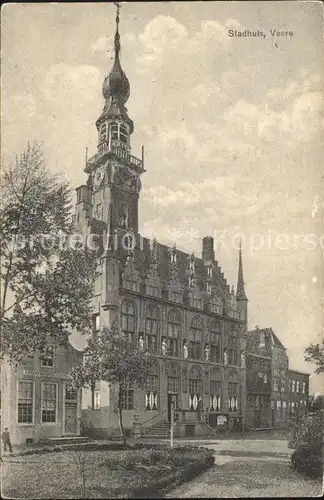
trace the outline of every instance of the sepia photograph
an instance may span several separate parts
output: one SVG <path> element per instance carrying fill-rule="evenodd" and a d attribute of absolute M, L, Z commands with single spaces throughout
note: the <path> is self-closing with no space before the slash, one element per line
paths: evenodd
<path fill-rule="evenodd" d="M 201 498 L 320 497 L 323 493 L 324 360 L 323 293 L 324 222 L 323 5 L 322 1 L 219 1 L 75 2 L 3 3 L 1 14 L 1 311 L 1 406 L 1 497 L 11 499 Z"/>

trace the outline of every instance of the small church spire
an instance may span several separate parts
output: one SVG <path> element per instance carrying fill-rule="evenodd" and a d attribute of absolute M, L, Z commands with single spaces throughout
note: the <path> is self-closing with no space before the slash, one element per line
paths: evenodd
<path fill-rule="evenodd" d="M 243 271 L 242 256 L 241 240 L 240 239 L 239 251 L 239 255 L 238 274 L 238 280 L 237 285 L 236 296 L 237 300 L 248 300 L 245 292 L 244 283 Z"/>

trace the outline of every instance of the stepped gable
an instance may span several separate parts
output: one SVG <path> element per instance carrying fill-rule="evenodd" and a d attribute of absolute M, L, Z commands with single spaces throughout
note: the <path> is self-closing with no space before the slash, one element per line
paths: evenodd
<path fill-rule="evenodd" d="M 192 274 L 196 277 L 198 286 L 201 292 L 205 292 L 206 270 L 206 265 L 212 265 L 213 271 L 212 283 L 217 287 L 221 284 L 222 292 L 229 296 L 230 294 L 230 288 L 216 260 L 212 261 L 205 261 L 200 257 L 194 256 L 195 267 L 194 271 L 189 272 L 189 261 L 192 257 L 192 255 L 176 248 L 176 264 L 173 264 L 177 270 L 180 282 L 185 286 L 188 280 L 188 276 Z M 142 237 L 138 234 L 136 239 L 137 244 L 134 250 L 134 257 L 141 276 L 145 278 L 151 257 L 152 242 L 148 238 Z M 169 280 L 170 258 L 170 252 L 173 248 L 156 241 L 156 250 L 157 270 L 162 282 Z"/>

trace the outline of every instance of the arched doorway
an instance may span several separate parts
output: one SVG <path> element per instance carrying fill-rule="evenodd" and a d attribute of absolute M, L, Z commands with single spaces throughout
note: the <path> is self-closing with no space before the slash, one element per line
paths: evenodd
<path fill-rule="evenodd" d="M 166 369 L 167 377 L 167 400 L 168 420 L 170 423 L 171 419 L 171 407 L 173 402 L 175 411 L 178 407 L 179 396 L 180 388 L 180 365 L 174 362 L 169 362 L 167 365 L 167 371 Z"/>

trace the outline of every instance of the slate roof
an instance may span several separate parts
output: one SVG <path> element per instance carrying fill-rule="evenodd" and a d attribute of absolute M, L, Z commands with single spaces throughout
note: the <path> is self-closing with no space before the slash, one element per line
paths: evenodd
<path fill-rule="evenodd" d="M 253 330 L 248 331 L 248 335 L 247 333 L 248 338 L 247 343 L 248 341 L 248 349 L 253 347 L 254 346 L 256 342 L 260 342 L 260 334 L 263 332 L 266 343 L 272 345 L 281 349 L 285 349 L 284 345 L 281 342 L 278 337 L 274 332 L 271 327 L 267 328 L 263 328 L 261 329 L 257 328 Z"/>

